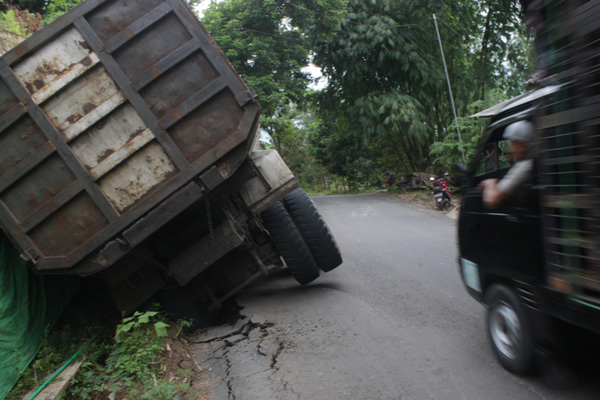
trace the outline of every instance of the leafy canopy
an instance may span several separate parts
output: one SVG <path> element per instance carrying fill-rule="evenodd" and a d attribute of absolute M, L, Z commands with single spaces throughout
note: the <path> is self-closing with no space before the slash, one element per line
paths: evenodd
<path fill-rule="evenodd" d="M 313 46 L 322 46 L 336 26 L 338 14 L 343 10 L 344 0 L 303 0 L 291 2 L 284 0 L 231 0 L 212 4 L 205 12 L 202 22 L 247 84 L 255 89 L 259 96 L 259 100 L 263 108 L 262 127 L 273 136 L 277 135 L 285 124 L 276 121 L 288 113 L 287 108 L 293 104 L 302 105 L 306 99 L 306 90 L 312 78 L 302 70 L 309 65 Z"/>

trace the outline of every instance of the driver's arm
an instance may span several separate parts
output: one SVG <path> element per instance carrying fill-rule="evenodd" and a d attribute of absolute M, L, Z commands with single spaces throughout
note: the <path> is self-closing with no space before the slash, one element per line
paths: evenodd
<path fill-rule="evenodd" d="M 498 187 L 498 179 L 488 179 L 481 182 L 478 186 L 478 190 L 482 195 L 483 202 L 485 207 L 489 209 L 495 209 L 499 207 L 506 198 L 508 194 Z"/>
<path fill-rule="evenodd" d="M 513 165 L 504 178 L 500 182 L 496 179 L 489 179 L 481 182 L 478 186 L 478 191 L 482 194 L 484 206 L 490 209 L 497 209 L 509 195 L 515 193 L 521 185 L 527 181 L 531 175 L 533 164 L 533 160 L 526 160 Z"/>

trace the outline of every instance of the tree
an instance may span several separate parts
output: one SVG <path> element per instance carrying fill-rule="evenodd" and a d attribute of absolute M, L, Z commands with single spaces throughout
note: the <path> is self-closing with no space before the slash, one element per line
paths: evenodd
<path fill-rule="evenodd" d="M 52 22 L 75 7 L 84 0 L 53 0 L 55 1 L 50 1 L 44 9 L 42 14 L 43 18 L 44 26 Z"/>
<path fill-rule="evenodd" d="M 465 156 L 468 164 L 472 160 L 478 147 L 480 140 L 484 133 L 489 122 L 489 118 L 474 118 L 470 116 L 501 102 L 508 98 L 507 94 L 497 89 L 487 91 L 485 100 L 479 100 L 474 102 L 467 107 L 467 116 L 459 117 L 458 120 L 460 127 Z M 450 171 L 452 163 L 462 160 L 460 147 L 455 124 L 449 125 L 449 133 L 440 141 L 434 142 L 431 146 L 431 154 L 434 158 L 432 162 L 435 170 L 447 172 Z"/>
<path fill-rule="evenodd" d="M 273 139 L 275 143 L 282 142 L 289 126 L 285 119 L 293 104 L 301 108 L 306 102 L 306 91 L 311 78 L 303 69 L 309 64 L 312 48 L 323 43 L 337 24 L 339 11 L 344 8 L 343 0 L 324 1 L 320 0 L 300 0 L 292 2 L 285 0 L 230 0 L 212 4 L 206 11 L 202 22 L 209 31 L 248 86 L 253 87 L 259 95 L 259 101 L 263 108 L 261 126 Z"/>
<path fill-rule="evenodd" d="M 28 10 L 32 13 L 42 13 L 46 6 L 46 0 L 3 0 L 0 6 L 0 11 L 6 11 L 10 6 L 15 6 L 22 10 Z"/>
<path fill-rule="evenodd" d="M 341 29 L 331 39 L 327 48 L 315 57 L 315 62 L 321 66 L 330 83 L 320 100 L 321 111 L 327 115 L 336 115 L 348 121 L 342 130 L 328 136 L 331 148 L 337 146 L 333 141 L 346 142 L 348 138 L 359 142 L 380 160 L 384 160 L 386 170 L 419 170 L 436 167 L 435 162 L 441 160 L 440 151 L 451 148 L 457 140 L 439 49 L 432 18 L 433 12 L 437 15 L 459 116 L 468 115 L 471 105 L 488 97 L 489 92 L 499 89 L 505 92 L 521 91 L 523 78 L 530 63 L 527 58 L 527 50 L 520 49 L 528 40 L 519 29 L 520 13 L 515 1 L 493 0 L 476 0 L 461 2 L 398 0 L 349 0 L 347 18 L 341 23 Z M 436 146 L 434 154 L 430 153 L 432 144 L 437 142 L 445 144 Z"/>
<path fill-rule="evenodd" d="M 463 46 L 463 50 L 469 50 L 468 58 L 473 66 L 469 80 L 465 82 L 470 96 L 464 98 L 467 102 L 464 106 L 478 100 L 484 100 L 487 89 L 493 89 L 499 86 L 503 86 L 510 90 L 515 88 L 506 86 L 507 82 L 507 77 L 514 72 L 514 67 L 520 70 L 524 67 L 529 67 L 531 63 L 527 56 L 525 61 L 514 59 L 513 52 L 518 49 L 511 45 L 515 43 L 515 39 L 524 34 L 521 10 L 516 0 L 478 0 L 472 2 L 474 6 L 472 32 L 468 47 Z M 529 46 L 519 39 L 525 50 L 529 52 Z M 449 30 L 447 34 L 453 34 Z M 518 84 L 514 80 L 512 84 Z M 524 83 L 520 83 L 521 89 Z"/>
<path fill-rule="evenodd" d="M 329 172 L 336 176 L 340 176 L 344 181 L 344 185 L 356 190 L 360 185 L 367 185 L 381 179 L 381 167 L 380 158 L 376 156 L 378 149 L 365 141 L 363 137 L 352 135 L 356 132 L 350 128 L 351 122 L 345 113 L 336 114 L 336 109 L 321 109 L 317 118 L 318 123 L 317 128 L 309 133 L 308 141 L 310 152 L 318 163 L 326 167 Z"/>
<path fill-rule="evenodd" d="M 328 186 L 322 169 L 317 164 L 313 155 L 310 151 L 309 144 L 309 137 L 318 130 L 319 124 L 314 115 L 314 110 L 308 105 L 302 109 L 293 106 L 288 109 L 285 115 L 281 115 L 276 121 L 278 134 L 267 147 L 276 149 L 285 161 L 288 166 L 294 173 L 304 187 L 311 186 L 309 187 Z"/>
<path fill-rule="evenodd" d="M 424 34 L 423 26 L 430 26 L 430 6 L 418 5 L 414 2 L 378 0 L 370 1 L 350 0 L 347 17 L 336 36 L 330 42 L 328 51 L 319 55 L 315 61 L 321 65 L 330 82 L 321 103 L 324 109 L 333 106 L 338 108 L 338 114 L 345 113 L 350 121 L 349 127 L 351 131 L 342 133 L 363 139 L 367 146 L 376 146 L 381 154 L 396 153 L 396 165 L 390 169 L 420 169 L 428 164 L 428 147 L 437 125 L 435 113 L 424 113 L 426 105 L 433 110 L 440 109 L 438 102 L 443 80 L 443 72 L 439 66 L 433 38 Z M 332 97 L 341 101 L 331 101 Z"/>

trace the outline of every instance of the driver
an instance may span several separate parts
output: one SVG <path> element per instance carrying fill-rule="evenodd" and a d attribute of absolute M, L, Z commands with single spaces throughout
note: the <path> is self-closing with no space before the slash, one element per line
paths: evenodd
<path fill-rule="evenodd" d="M 512 151 L 515 163 L 501 180 L 495 179 L 488 179 L 481 182 L 478 186 L 478 190 L 482 195 L 484 204 L 488 209 L 497 209 L 509 195 L 514 194 L 521 185 L 527 181 L 531 174 L 533 167 L 533 161 L 531 158 L 531 142 L 533 138 L 534 127 L 532 123 L 528 121 L 518 121 L 507 126 L 503 134 L 503 138 L 510 141 Z"/>

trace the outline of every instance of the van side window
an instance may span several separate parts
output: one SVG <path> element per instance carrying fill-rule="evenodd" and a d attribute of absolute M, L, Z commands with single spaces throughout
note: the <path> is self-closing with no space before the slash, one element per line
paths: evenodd
<path fill-rule="evenodd" d="M 509 142 L 506 139 L 498 142 L 493 142 L 486 144 L 483 152 L 483 156 L 480 158 L 475 170 L 475 175 L 477 176 L 486 174 L 503 169 L 507 169 L 512 165 L 511 160 L 511 155 L 512 155 Z"/>

